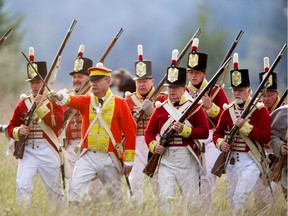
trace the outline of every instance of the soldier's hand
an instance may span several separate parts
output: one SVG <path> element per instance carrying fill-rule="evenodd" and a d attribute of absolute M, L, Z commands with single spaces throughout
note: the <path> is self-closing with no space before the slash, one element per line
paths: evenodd
<path fill-rule="evenodd" d="M 223 141 L 222 141 L 220 145 L 220 147 L 223 152 L 227 152 L 230 151 L 230 146 L 227 142 Z"/>
<path fill-rule="evenodd" d="M 240 128 L 244 125 L 245 121 L 245 120 L 239 117 L 237 118 L 236 119 L 234 123 L 238 128 Z"/>
<path fill-rule="evenodd" d="M 147 115 L 151 115 L 154 110 L 154 106 L 153 102 L 147 99 L 145 100 L 144 100 L 141 106 L 141 108 L 145 113 Z"/>
<path fill-rule="evenodd" d="M 183 130 L 184 125 L 183 124 L 179 122 L 175 122 L 173 125 L 173 129 L 178 133 L 181 133 Z"/>
<path fill-rule="evenodd" d="M 123 173 L 126 177 L 127 176 L 129 175 L 131 171 L 133 166 L 129 166 L 125 165 L 123 167 Z"/>
<path fill-rule="evenodd" d="M 34 99 L 34 100 L 37 106 L 39 103 L 42 99 L 42 95 L 38 94 L 37 95 Z"/>
<path fill-rule="evenodd" d="M 20 136 L 27 136 L 29 133 L 29 127 L 23 124 L 19 127 L 21 128 L 19 130 Z"/>
<path fill-rule="evenodd" d="M 165 147 L 164 147 L 159 144 L 158 143 L 155 147 L 154 153 L 155 151 L 155 153 L 160 155 L 163 154 L 163 153 L 165 149 Z"/>
<path fill-rule="evenodd" d="M 58 93 L 53 90 L 51 91 L 47 94 L 48 99 L 51 101 L 61 101 L 63 99 L 63 95 Z"/>
<path fill-rule="evenodd" d="M 287 145 L 283 144 L 281 147 L 280 151 L 281 155 L 287 155 L 287 151 L 288 151 Z"/>
<path fill-rule="evenodd" d="M 212 105 L 212 101 L 211 97 L 208 96 L 208 94 L 206 94 L 201 98 L 203 102 L 203 106 L 205 110 L 207 110 L 211 109 Z"/>

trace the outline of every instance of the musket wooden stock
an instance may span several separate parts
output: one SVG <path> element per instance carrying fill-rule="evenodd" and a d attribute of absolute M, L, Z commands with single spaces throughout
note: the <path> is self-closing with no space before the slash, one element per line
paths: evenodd
<path fill-rule="evenodd" d="M 276 183 L 280 181 L 282 176 L 282 171 L 284 167 L 285 163 L 287 160 L 287 155 L 280 155 L 279 159 L 278 160 L 272 168 L 272 171 L 269 177 L 269 180 L 272 181 L 276 182 Z"/>
<path fill-rule="evenodd" d="M 270 68 L 266 75 L 263 79 L 259 85 L 252 98 L 241 114 L 240 118 L 245 119 L 247 115 L 248 115 L 252 108 L 255 104 L 253 103 L 257 100 L 258 95 L 265 85 L 269 77 L 274 70 L 278 63 L 279 63 L 287 48 L 287 44 L 285 43 Z M 219 177 L 225 172 L 224 167 L 225 169 L 225 165 L 228 155 L 228 153 L 222 152 L 217 159 L 211 171 L 213 174 Z M 229 144 L 238 130 L 239 128 L 235 125 L 233 125 L 233 126 L 225 140 L 225 142 Z"/>
<path fill-rule="evenodd" d="M 182 124 L 186 119 L 190 113 L 198 103 L 211 86 L 214 82 L 220 76 L 231 61 L 231 55 L 226 61 L 224 64 L 222 64 L 218 71 L 215 74 L 204 88 L 191 104 L 185 111 L 178 121 Z M 154 154 L 150 159 L 147 164 L 145 168 L 143 169 L 143 173 L 144 173 L 150 177 L 153 177 L 154 173 L 159 162 L 160 156 L 159 154 Z M 169 139 L 174 135 L 175 131 L 171 126 L 170 128 L 166 134 L 165 133 L 161 139 L 160 144 L 166 148 L 169 144 Z"/>
<path fill-rule="evenodd" d="M 225 63 L 225 62 L 233 53 L 236 47 L 242 36 L 244 32 L 243 30 L 240 30 L 233 42 L 225 56 L 221 63 L 221 65 Z M 217 81 L 216 79 L 214 83 L 212 86 L 208 91 L 207 94 L 210 95 L 211 95 L 211 92 L 213 88 Z"/>
<path fill-rule="evenodd" d="M 2 45 L 10 35 L 12 31 L 12 28 L 10 28 L 6 31 L 8 32 L 5 32 L 3 36 L 1 37 L 0 42 L 0 48 Z"/>
<path fill-rule="evenodd" d="M 181 52 L 178 57 L 176 66 L 179 66 L 182 59 L 185 55 L 191 46 L 193 42 L 194 38 L 198 38 L 198 37 L 201 33 L 201 28 L 198 28 L 197 30 L 189 41 Z M 163 85 L 167 79 L 167 75 L 165 72 L 165 75 L 161 80 L 158 85 L 148 99 L 151 101 L 159 94 L 161 90 Z M 141 119 L 144 114 L 144 110 L 141 109 L 136 119 L 135 120 L 136 123 L 138 123 L 140 119 Z"/>
<path fill-rule="evenodd" d="M 45 89 L 45 84 L 47 84 L 57 63 L 57 61 L 63 50 L 75 26 L 77 21 L 74 19 L 66 34 L 64 39 L 60 46 L 60 47 L 54 59 L 49 71 L 46 76 L 38 92 L 38 94 L 40 94 L 42 95 Z M 19 141 L 16 141 L 15 144 L 15 149 L 13 154 L 18 160 L 18 158 L 21 159 L 23 158 L 24 150 L 27 138 L 25 136 L 21 136 Z M 33 100 L 33 103 L 25 118 L 24 124 L 28 126 L 31 122 L 35 111 L 37 107 L 36 103 Z"/>

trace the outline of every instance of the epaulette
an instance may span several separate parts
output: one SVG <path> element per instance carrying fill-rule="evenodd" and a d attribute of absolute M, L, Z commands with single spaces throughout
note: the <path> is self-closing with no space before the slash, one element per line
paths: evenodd
<path fill-rule="evenodd" d="M 256 106 L 259 111 L 261 109 L 265 106 L 263 102 L 257 102 Z"/>
<path fill-rule="evenodd" d="M 223 106 L 223 110 L 227 110 L 228 109 L 232 106 L 233 106 L 234 103 L 232 102 L 229 104 L 224 103 Z"/>
<path fill-rule="evenodd" d="M 25 100 L 29 98 L 30 96 L 27 95 L 23 93 L 23 94 L 20 95 L 20 100 Z"/>
<path fill-rule="evenodd" d="M 164 104 L 168 102 L 168 100 L 163 101 L 165 102 L 156 101 L 155 103 L 155 107 L 158 108 L 162 107 Z"/>
<path fill-rule="evenodd" d="M 136 94 L 134 93 L 129 92 L 131 91 L 126 91 L 124 95 L 125 95 L 125 98 L 131 96 L 132 94 Z"/>

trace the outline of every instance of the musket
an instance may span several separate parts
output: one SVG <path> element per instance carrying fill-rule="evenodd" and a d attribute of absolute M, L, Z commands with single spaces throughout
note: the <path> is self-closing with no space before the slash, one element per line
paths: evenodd
<path fill-rule="evenodd" d="M 180 66 L 179 65 L 182 59 L 185 55 L 191 46 L 193 42 L 194 38 L 198 38 L 201 33 L 201 28 L 198 28 L 197 30 L 181 52 L 178 57 L 176 66 Z M 163 85 L 167 79 L 167 74 L 165 74 L 163 78 L 161 80 L 158 85 L 148 99 L 148 100 L 153 101 L 153 100 L 160 92 L 163 86 Z M 142 108 L 139 112 L 138 116 L 135 118 L 135 122 L 138 123 L 144 114 L 144 110 Z"/>
<path fill-rule="evenodd" d="M 269 176 L 269 180 L 272 181 L 276 182 L 276 183 L 280 181 L 282 176 L 282 170 L 284 167 L 284 166 L 287 161 L 287 154 L 285 155 L 280 154 L 279 158 L 272 168 L 270 169 L 272 170 Z"/>
<path fill-rule="evenodd" d="M 113 48 L 116 42 L 121 35 L 124 30 L 122 29 L 124 28 L 120 28 L 120 29 L 117 34 L 116 34 L 114 38 L 108 46 L 105 51 L 101 57 L 98 62 L 100 62 L 104 64 L 104 62 L 111 49 Z"/>
<path fill-rule="evenodd" d="M 75 26 L 77 21 L 74 19 L 65 36 L 64 40 L 63 40 L 51 66 L 49 71 L 46 76 L 37 94 L 43 94 L 43 93 L 45 89 L 45 84 L 47 84 L 52 73 L 57 63 L 57 61 L 63 50 Z M 25 136 L 21 136 L 19 141 L 15 142 L 15 149 L 13 154 L 16 158 L 17 159 L 22 159 L 23 157 L 25 146 L 27 139 Z M 24 124 L 28 126 L 31 122 L 37 106 L 34 100 L 33 103 L 25 118 L 24 123 Z"/>
<path fill-rule="evenodd" d="M 228 66 L 231 61 L 231 55 L 220 67 L 218 70 L 205 87 L 185 111 L 178 121 L 181 123 L 183 123 L 192 110 L 193 110 L 204 95 L 211 87 L 218 78 Z M 160 159 L 161 155 L 155 153 L 150 159 L 147 164 L 143 170 L 143 174 L 144 173 L 150 177 L 153 177 L 154 174 Z M 164 134 L 161 138 L 160 145 L 164 146 L 165 147 L 169 146 L 169 139 L 174 135 L 175 131 L 171 126 L 167 133 Z"/>
<path fill-rule="evenodd" d="M 241 38 L 244 33 L 244 31 L 242 30 L 240 30 L 233 42 L 228 51 L 226 54 L 225 58 L 222 61 L 221 65 L 224 64 L 227 59 L 231 56 L 232 56 L 233 53 L 237 45 Z M 214 83 L 212 86 L 208 91 L 207 94 L 210 95 L 211 95 L 211 92 L 213 88 L 217 81 L 216 79 Z"/>
<path fill-rule="evenodd" d="M 99 62 L 104 62 L 107 56 L 110 52 L 121 35 L 124 30 L 122 29 L 124 28 L 120 28 L 120 29 L 110 43 L 102 55 L 99 60 Z M 65 129 L 67 122 L 68 119 L 73 117 L 75 114 L 77 112 L 73 112 L 71 108 L 68 108 L 64 113 L 64 127 L 61 132 Z M 89 91 L 90 87 L 89 83 L 89 79 L 87 79 L 87 80 L 80 89 L 77 93 L 76 95 L 83 95 L 87 93 Z M 72 114 L 73 116 L 71 116 Z"/>
<path fill-rule="evenodd" d="M 278 63 L 279 63 L 287 48 L 287 44 L 285 43 L 277 56 L 268 72 L 259 85 L 252 98 L 249 102 L 245 109 L 243 111 L 240 118 L 245 119 L 251 110 L 252 107 L 256 105 L 254 103 L 257 99 L 258 95 L 266 84 L 267 81 L 270 75 L 274 70 Z M 225 170 L 225 166 L 226 162 L 229 152 L 222 152 L 217 159 L 211 171 L 213 174 L 219 177 L 223 174 Z M 239 128 L 235 125 L 234 124 L 227 136 L 226 135 L 225 141 L 226 143 L 230 143 Z"/>
<path fill-rule="evenodd" d="M 288 88 L 286 88 L 285 92 L 283 94 L 280 99 L 278 103 L 274 109 L 275 110 L 281 106 L 282 106 L 282 105 L 284 102 L 287 96 L 287 94 Z"/>
<path fill-rule="evenodd" d="M 0 48 L 2 45 L 6 40 L 7 38 L 8 40 L 8 38 L 12 32 L 12 28 L 10 28 L 6 31 L 8 32 L 5 32 L 3 36 L 1 37 L 0 42 Z"/>

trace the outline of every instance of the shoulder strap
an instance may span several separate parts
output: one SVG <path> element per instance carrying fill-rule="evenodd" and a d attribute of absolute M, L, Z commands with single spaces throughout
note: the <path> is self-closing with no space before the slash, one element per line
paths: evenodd
<path fill-rule="evenodd" d="M 138 97 L 137 98 L 136 94 L 132 94 L 131 97 L 132 100 L 137 107 L 141 107 L 142 103 Z"/>
<path fill-rule="evenodd" d="M 160 130 L 160 135 L 162 136 L 167 129 L 171 124 L 174 121 L 178 121 L 180 119 L 182 112 L 183 112 L 189 107 L 190 103 L 186 103 L 179 108 L 178 110 L 173 107 L 173 105 L 168 102 L 164 104 L 163 107 L 168 113 L 170 116 L 166 122 L 163 125 Z M 190 122 L 186 120 L 185 123 L 189 126 L 191 126 Z"/>

